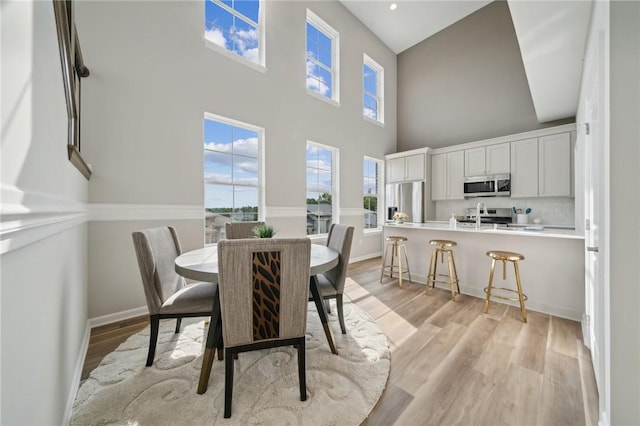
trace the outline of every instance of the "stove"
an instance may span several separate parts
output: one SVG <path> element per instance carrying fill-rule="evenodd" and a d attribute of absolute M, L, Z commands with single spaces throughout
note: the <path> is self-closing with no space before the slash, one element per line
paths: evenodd
<path fill-rule="evenodd" d="M 512 223 L 511 209 L 507 208 L 487 208 L 487 212 L 485 215 L 484 210 L 481 209 L 480 222 L 484 224 L 508 224 Z M 464 218 L 458 221 L 461 223 L 476 223 L 476 208 L 466 208 L 466 214 Z"/>

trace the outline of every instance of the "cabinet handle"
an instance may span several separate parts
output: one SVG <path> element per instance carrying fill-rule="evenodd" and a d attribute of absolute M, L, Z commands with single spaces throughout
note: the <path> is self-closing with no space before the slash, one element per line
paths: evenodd
<path fill-rule="evenodd" d="M 599 248 L 597 247 L 593 247 L 594 246 L 590 247 L 587 247 L 587 251 L 592 252 L 597 252 L 595 253 L 599 252 Z"/>

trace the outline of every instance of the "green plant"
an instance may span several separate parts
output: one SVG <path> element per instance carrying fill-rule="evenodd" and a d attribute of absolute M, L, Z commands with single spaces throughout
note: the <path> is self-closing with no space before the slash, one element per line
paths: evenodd
<path fill-rule="evenodd" d="M 276 231 L 274 227 L 272 225 L 266 224 L 256 226 L 253 230 L 253 231 L 256 237 L 261 238 L 271 238 L 275 235 Z"/>

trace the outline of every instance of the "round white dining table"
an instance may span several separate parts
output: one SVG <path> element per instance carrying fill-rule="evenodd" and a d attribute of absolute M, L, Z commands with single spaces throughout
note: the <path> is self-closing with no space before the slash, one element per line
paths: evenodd
<path fill-rule="evenodd" d="M 339 263 L 339 253 L 335 250 L 325 246 L 311 243 L 310 260 L 310 292 L 317 309 L 331 352 L 337 355 L 337 351 L 328 324 L 328 318 L 322 296 L 319 289 L 316 276 L 333 268 Z M 218 252 L 216 244 L 183 253 L 175 259 L 175 270 L 180 275 L 193 280 L 218 283 Z M 206 392 L 216 347 L 221 348 L 221 327 L 220 310 L 218 293 L 216 292 L 215 302 L 212 308 L 212 317 L 208 331 L 197 393 L 201 394 Z"/>

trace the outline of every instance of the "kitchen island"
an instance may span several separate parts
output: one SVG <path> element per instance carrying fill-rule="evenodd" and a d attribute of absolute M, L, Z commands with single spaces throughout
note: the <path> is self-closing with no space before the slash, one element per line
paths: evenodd
<path fill-rule="evenodd" d="M 385 224 L 382 236 L 398 235 L 408 237 L 407 246 L 412 281 L 425 283 L 433 246 L 428 243 L 432 239 L 446 239 L 456 241 L 458 245 L 454 248 L 454 252 L 461 293 L 484 298 L 490 270 L 491 260 L 485 253 L 489 250 L 501 250 L 518 252 L 525 256 L 525 260 L 519 262 L 524 293 L 528 296 L 527 309 L 581 321 L 584 311 L 584 236 L 571 229 L 546 228 L 541 231 L 526 230 L 521 227 L 513 227 L 494 229 L 491 225 L 477 229 L 473 226 L 459 226 L 453 229 L 443 222 Z M 503 285 L 501 262 L 496 265 L 494 285 L 515 288 L 512 265 L 507 265 L 507 285 Z M 438 273 L 447 272 L 446 264 L 438 262 Z M 504 301 L 492 298 L 492 304 Z M 436 284 L 445 289 L 450 288 L 444 284 Z"/>

